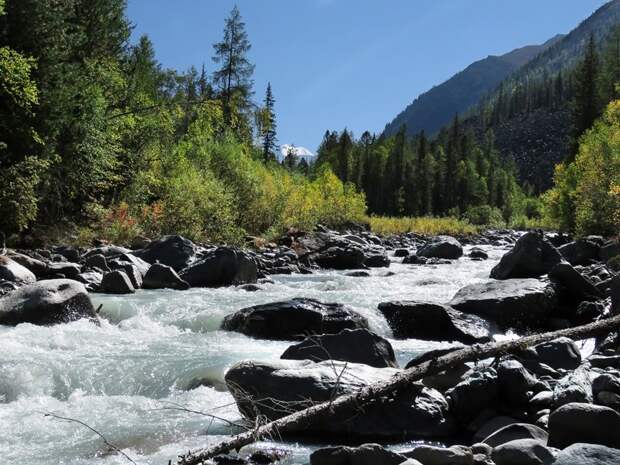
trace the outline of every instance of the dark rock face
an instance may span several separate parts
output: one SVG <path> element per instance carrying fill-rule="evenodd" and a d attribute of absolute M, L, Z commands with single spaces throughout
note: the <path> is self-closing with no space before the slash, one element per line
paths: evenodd
<path fill-rule="evenodd" d="M 135 289 L 126 273 L 120 270 L 116 270 L 105 274 L 104 273 L 101 285 L 100 292 L 111 294 L 130 294 L 135 292 Z"/>
<path fill-rule="evenodd" d="M 568 338 L 559 338 L 552 341 L 540 344 L 533 347 L 539 361 L 555 369 L 560 369 L 575 370 L 581 363 L 581 353 L 576 343 L 572 340 Z"/>
<path fill-rule="evenodd" d="M 119 269 L 124 270 L 129 264 L 137 268 L 141 276 L 144 277 L 150 268 L 151 264 L 136 256 L 130 253 L 124 253 L 108 261 L 109 266 L 113 269 Z"/>
<path fill-rule="evenodd" d="M 495 322 L 503 327 L 528 328 L 544 327 L 556 306 L 556 298 L 554 289 L 546 282 L 535 279 L 511 279 L 467 286 L 458 291 L 455 296 L 449 304 L 456 309 L 462 312 L 475 314 Z"/>
<path fill-rule="evenodd" d="M 62 262 L 49 262 L 47 266 L 46 276 L 63 276 L 69 279 L 75 279 L 81 272 L 81 267 L 78 263 Z"/>
<path fill-rule="evenodd" d="M 522 405 L 526 405 L 532 392 L 536 393 L 549 387 L 541 385 L 538 381 L 519 361 L 508 359 L 501 362 L 497 369 L 500 397 L 505 403 L 517 406 Z"/>
<path fill-rule="evenodd" d="M 254 306 L 240 310 L 226 317 L 222 324 L 222 329 L 239 332 L 255 338 L 283 340 L 295 340 L 309 334 L 336 334 L 345 329 L 368 329 L 368 323 L 366 319 L 351 309 L 341 304 L 323 303 L 313 299 L 297 298 L 289 301 L 272 303 Z"/>
<path fill-rule="evenodd" d="M 611 373 L 605 373 L 595 378 L 592 384 L 592 390 L 594 399 L 597 404 L 620 410 L 620 377 L 612 375 Z"/>
<path fill-rule="evenodd" d="M 392 346 L 387 340 L 365 329 L 352 330 L 346 329 L 337 334 L 319 335 L 305 339 L 301 342 L 287 348 L 280 358 L 284 359 L 321 361 L 330 359 L 348 362 L 364 364 L 378 368 L 391 367 L 398 367 Z"/>
<path fill-rule="evenodd" d="M 440 304 L 409 301 L 389 302 L 379 304 L 378 309 L 386 318 L 396 338 L 413 338 L 425 340 L 448 341 L 456 341 L 468 344 L 489 341 L 491 336 L 489 323 L 474 315 L 465 314 Z"/>
<path fill-rule="evenodd" d="M 577 443 L 567 447 L 563 450 L 559 451 L 552 465 L 608 465 L 620 463 L 620 449 L 612 448 L 594 444 Z"/>
<path fill-rule="evenodd" d="M 96 318 L 95 310 L 84 285 L 76 281 L 64 279 L 45 280 L 25 286 L 0 299 L 0 325 L 16 325 L 22 323 L 30 323 L 40 325 L 48 325 L 68 322 L 84 318 Z"/>
<path fill-rule="evenodd" d="M 549 272 L 549 278 L 561 288 L 563 294 L 567 294 L 569 298 L 581 301 L 593 298 L 595 299 L 601 296 L 600 291 L 586 278 L 568 263 L 563 262 L 554 266 Z"/>
<path fill-rule="evenodd" d="M 402 249 L 396 249 L 394 252 L 394 257 L 401 258 L 407 257 L 410 255 L 410 251 L 408 249 L 404 249 L 400 248 Z"/>
<path fill-rule="evenodd" d="M 544 236 L 543 232 L 528 232 L 518 240 L 512 250 L 503 256 L 499 263 L 492 269 L 490 277 L 498 280 L 525 278 L 536 278 L 548 273 L 553 267 L 562 261 L 562 257 L 558 251 Z"/>
<path fill-rule="evenodd" d="M 176 271 L 186 268 L 193 260 L 196 254 L 196 246 L 189 240 L 181 236 L 165 236 L 152 242 L 144 249 L 133 252 L 133 254 L 151 264 L 158 262 L 162 264 L 170 266 Z M 126 253 L 130 252 L 127 249 Z"/>
<path fill-rule="evenodd" d="M 446 392 L 446 396 L 450 403 L 451 411 L 461 425 L 467 425 L 485 409 L 494 409 L 498 403 L 499 395 L 499 389 L 496 371 L 491 368 L 487 369 L 475 372 L 465 380 Z"/>
<path fill-rule="evenodd" d="M 182 280 L 172 267 L 157 263 L 150 266 L 144 277 L 143 284 L 143 289 L 169 289 L 184 290 L 189 289 L 190 285 L 186 281 Z"/>
<path fill-rule="evenodd" d="M 558 448 L 564 448 L 574 444 L 582 442 L 616 448 L 620 448 L 620 414 L 609 407 L 580 403 L 571 403 L 563 406 L 551 413 L 549 420 L 549 445 Z"/>
<path fill-rule="evenodd" d="M 84 284 L 89 292 L 98 292 L 100 289 L 103 277 L 103 274 L 97 271 L 90 271 L 88 272 L 80 273 L 75 280 Z"/>
<path fill-rule="evenodd" d="M 375 368 L 364 365 L 330 360 L 316 363 L 309 361 L 281 361 L 277 363 L 242 362 L 235 365 L 226 373 L 225 380 L 243 415 L 252 420 L 258 415 L 264 415 L 271 420 L 287 415 L 286 410 L 299 411 L 317 402 L 328 401 L 334 395 L 352 394 L 370 383 L 387 381 L 399 371 L 391 368 Z M 364 412 L 350 412 L 340 417 L 336 416 L 320 419 L 292 433 L 321 437 L 339 437 L 358 440 L 366 438 L 383 439 L 413 437 L 444 437 L 454 432 L 454 424 L 448 410 L 448 404 L 440 393 L 432 389 L 414 383 L 388 397 L 379 399 L 374 403 L 364 406 Z M 253 399 L 264 399 L 258 405 Z M 289 408 L 282 409 L 282 402 Z"/>
<path fill-rule="evenodd" d="M 362 249 L 358 247 L 352 246 L 344 247 L 334 246 L 318 254 L 314 259 L 315 263 L 320 267 L 326 269 L 334 269 L 339 270 L 364 268 L 364 263 L 366 258 Z"/>
<path fill-rule="evenodd" d="M 523 439 L 533 439 L 546 444 L 548 437 L 547 432 L 541 428 L 535 425 L 524 423 L 513 423 L 502 428 L 496 431 L 484 439 L 482 442 L 492 447 L 496 447 L 500 445 L 511 441 Z"/>
<path fill-rule="evenodd" d="M 30 284 L 36 282 L 36 278 L 35 274 L 25 267 L 8 257 L 4 256 L 0 256 L 0 281 L 7 281 L 19 284 Z"/>
<path fill-rule="evenodd" d="M 369 465 L 373 464 L 380 465 L 399 465 L 408 459 L 404 456 L 388 450 L 377 444 L 364 444 L 358 447 L 353 447 L 341 446 L 321 448 L 313 452 L 310 457 L 310 465 Z"/>
<path fill-rule="evenodd" d="M 439 236 L 432 241 L 428 243 L 418 250 L 417 255 L 421 257 L 447 259 L 459 259 L 463 254 L 463 249 L 460 243 L 454 238 L 450 236 Z"/>
<path fill-rule="evenodd" d="M 258 269 L 255 260 L 247 253 L 234 248 L 224 247 L 220 247 L 209 252 L 201 259 L 182 271 L 180 274 L 181 279 L 187 282 L 193 287 L 218 287 L 251 283 L 257 283 Z"/>
<path fill-rule="evenodd" d="M 92 268 L 96 268 L 102 271 L 110 271 L 107 261 L 106 257 L 102 254 L 93 254 L 86 258 L 85 262 L 84 262 L 87 267 Z"/>
<path fill-rule="evenodd" d="M 585 238 L 560 246 L 558 250 L 564 259 L 574 266 L 581 265 L 586 265 L 591 262 L 599 259 L 601 246 L 598 242 Z"/>
<path fill-rule="evenodd" d="M 374 253 L 366 256 L 364 263 L 365 267 L 373 268 L 390 267 L 390 261 L 386 253 L 384 252 Z"/>
<path fill-rule="evenodd" d="M 520 439 L 506 443 L 494 448 L 491 456 L 495 465 L 543 465 L 551 463 L 555 457 L 555 453 L 543 443 L 535 439 Z"/>

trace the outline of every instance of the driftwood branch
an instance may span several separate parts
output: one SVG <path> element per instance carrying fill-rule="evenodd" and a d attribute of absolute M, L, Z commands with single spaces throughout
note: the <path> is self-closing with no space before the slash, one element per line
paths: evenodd
<path fill-rule="evenodd" d="M 335 415 L 340 416 L 352 415 L 362 406 L 378 398 L 389 394 L 427 376 L 439 373 L 463 363 L 472 362 L 517 352 L 527 347 L 550 341 L 560 337 L 566 337 L 577 340 L 607 335 L 611 332 L 620 330 L 620 315 L 578 327 L 533 335 L 513 340 L 483 344 L 478 344 L 455 351 L 413 367 L 396 375 L 387 382 L 372 384 L 353 394 L 344 395 L 332 400 L 318 404 L 262 425 L 254 429 L 232 437 L 214 446 L 194 451 L 179 457 L 178 465 L 198 465 L 220 454 L 224 454 L 234 450 L 239 450 L 243 447 L 270 436 L 285 434 L 290 431 L 297 430 L 315 421 Z"/>
<path fill-rule="evenodd" d="M 83 426 L 99 436 L 108 447 L 121 455 L 131 463 L 137 465 L 135 461 L 118 447 L 110 442 L 104 435 L 86 423 L 80 420 L 68 417 L 60 416 L 49 412 L 45 412 L 44 416 L 64 421 L 76 423 Z"/>

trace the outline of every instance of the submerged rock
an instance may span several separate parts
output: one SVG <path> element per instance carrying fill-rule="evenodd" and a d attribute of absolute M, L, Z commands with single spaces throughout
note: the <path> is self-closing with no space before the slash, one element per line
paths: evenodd
<path fill-rule="evenodd" d="M 352 330 L 346 329 L 337 334 L 319 335 L 307 338 L 303 341 L 290 347 L 282 354 L 281 359 L 304 360 L 321 361 L 330 359 L 348 362 L 365 364 L 371 366 L 380 368 L 387 367 L 398 367 L 392 346 L 387 340 L 365 329 Z"/>
<path fill-rule="evenodd" d="M 556 248 L 545 238 L 543 233 L 538 231 L 525 234 L 518 240 L 512 250 L 503 256 L 500 261 L 492 270 L 490 276 L 491 278 L 500 280 L 526 278 L 536 278 L 546 274 L 556 265 L 562 261 L 562 257 Z"/>
<path fill-rule="evenodd" d="M 352 309 L 341 304 L 329 303 L 322 303 L 313 299 L 298 298 L 287 301 L 271 303 L 245 308 L 225 317 L 221 329 L 239 332 L 255 338 L 283 340 L 294 340 L 310 334 L 336 334 L 345 329 L 368 329 L 368 323 L 366 319 Z"/>
<path fill-rule="evenodd" d="M 236 285 L 250 283 L 256 283 L 258 276 L 258 270 L 256 262 L 249 254 L 238 249 L 226 247 L 220 247 L 209 252 L 202 258 L 183 270 L 180 274 L 181 278 L 193 287 L 218 287 Z"/>
<path fill-rule="evenodd" d="M 337 396 L 353 393 L 372 383 L 387 381 L 400 370 L 389 368 L 375 368 L 364 365 L 330 360 L 316 363 L 309 361 L 289 361 L 273 363 L 253 362 L 242 362 L 235 365 L 227 372 L 225 379 L 241 413 L 249 419 L 254 420 L 261 414 L 271 421 L 319 402 L 325 402 Z M 327 418 L 318 418 L 309 424 L 305 424 L 289 433 L 317 437 L 339 437 L 358 440 L 366 438 L 381 439 L 403 439 L 413 437 L 445 437 L 454 433 L 454 423 L 448 411 L 448 403 L 439 392 L 413 382 L 405 388 L 364 406 L 363 410 L 356 409 L 337 415 L 331 415 Z"/>
<path fill-rule="evenodd" d="M 45 280 L 32 284 L 24 286 L 4 297 L 0 298 L 0 325 L 16 325 L 22 323 L 30 323 L 38 325 L 48 325 L 68 322 L 84 318 L 96 318 L 96 313 L 87 291 L 83 284 L 76 281 L 63 279 Z"/>
<path fill-rule="evenodd" d="M 476 316 L 462 313 L 444 305 L 424 302 L 406 301 L 380 303 L 378 309 L 386 318 L 396 338 L 413 338 L 425 340 L 444 341 L 456 341 L 468 344 L 479 342 L 486 342 L 490 340 L 491 335 L 489 323 L 483 319 Z"/>
<path fill-rule="evenodd" d="M 513 279 L 504 281 L 494 281 L 486 283 L 469 285 L 459 290 L 449 304 L 456 309 L 466 313 L 475 314 L 495 322 L 504 328 L 536 328 L 545 327 L 556 306 L 556 297 L 554 289 L 547 282 L 535 279 Z"/>

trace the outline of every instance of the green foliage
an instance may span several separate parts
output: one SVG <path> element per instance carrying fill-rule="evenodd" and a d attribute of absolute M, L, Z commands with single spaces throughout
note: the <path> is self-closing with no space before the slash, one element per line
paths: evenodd
<path fill-rule="evenodd" d="M 609 105 L 603 118 L 596 122 L 593 128 L 582 137 L 578 153 L 574 162 L 557 166 L 554 180 L 556 186 L 544 195 L 546 213 L 550 219 L 558 222 L 563 229 L 575 232 L 579 235 L 596 234 L 614 235 L 619 232 L 618 218 L 620 214 L 620 205 L 618 191 L 620 184 L 620 101 L 616 100 Z"/>
<path fill-rule="evenodd" d="M 505 222 L 501 210 L 495 207 L 492 207 L 488 205 L 483 205 L 479 206 L 471 207 L 464 213 L 464 218 L 473 225 L 487 226 L 497 228 L 505 227 Z"/>
<path fill-rule="evenodd" d="M 435 217 L 385 217 L 371 216 L 369 219 L 372 231 L 378 234 L 398 234 L 411 232 L 419 234 L 430 235 L 437 235 L 441 234 L 456 235 L 474 234 L 479 232 L 479 228 L 466 221 L 453 217 L 433 218 Z"/>

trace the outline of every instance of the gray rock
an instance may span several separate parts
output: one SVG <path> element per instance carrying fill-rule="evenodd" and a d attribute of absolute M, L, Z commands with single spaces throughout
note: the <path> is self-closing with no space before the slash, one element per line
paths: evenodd
<path fill-rule="evenodd" d="M 326 269 L 334 269 L 339 270 L 364 268 L 366 257 L 361 247 L 350 245 L 344 245 L 342 246 L 332 246 L 316 255 L 314 258 L 315 263 L 320 267 Z"/>
<path fill-rule="evenodd" d="M 555 457 L 554 451 L 544 445 L 544 443 L 534 439 L 520 439 L 503 444 L 495 448 L 491 456 L 496 465 L 545 465 L 551 463 Z"/>
<path fill-rule="evenodd" d="M 130 294 L 135 292 L 135 289 L 126 273 L 120 270 L 116 270 L 104 274 L 100 288 L 101 292 L 111 294 Z"/>
<path fill-rule="evenodd" d="M 378 309 L 386 318 L 396 338 L 413 338 L 425 340 L 446 341 L 456 341 L 468 344 L 480 342 L 488 342 L 491 338 L 490 324 L 483 319 L 476 316 L 462 313 L 444 305 L 432 303 L 409 301 L 400 301 L 398 302 L 388 302 L 379 304 Z"/>
<path fill-rule="evenodd" d="M 88 267 L 92 268 L 96 268 L 102 271 L 111 271 L 107 263 L 106 257 L 102 254 L 94 254 L 87 257 L 84 263 Z"/>
<path fill-rule="evenodd" d="M 50 262 L 47 266 L 46 276 L 57 276 L 61 275 L 69 279 L 75 279 L 81 272 L 81 267 L 78 263 L 62 262 Z"/>
<path fill-rule="evenodd" d="M 505 328 L 511 327 L 520 328 L 538 328 L 546 325 L 556 306 L 556 295 L 552 287 L 545 281 L 534 279 L 513 279 L 504 281 L 496 281 L 480 284 L 473 284 L 460 289 L 448 305 L 462 312 L 474 314 L 490 320 Z"/>
<path fill-rule="evenodd" d="M 387 381 L 400 371 L 392 368 L 375 368 L 364 365 L 330 360 L 321 362 L 282 360 L 275 363 L 253 362 L 242 362 L 235 365 L 227 372 L 225 379 L 241 413 L 252 421 L 260 414 L 271 420 L 282 417 L 289 412 L 301 410 L 317 402 L 327 401 L 335 396 L 351 394 L 372 383 Z M 290 433 L 330 438 L 339 437 L 358 440 L 366 438 L 381 439 L 419 437 L 445 437 L 454 433 L 455 426 L 448 410 L 448 404 L 440 393 L 416 383 L 412 383 L 398 391 L 365 406 L 363 411 L 350 412 L 318 419 Z M 263 399 L 259 404 L 255 399 Z"/>
<path fill-rule="evenodd" d="M 452 259 L 459 259 L 463 254 L 463 249 L 460 243 L 454 238 L 450 236 L 438 236 L 432 241 L 424 245 L 417 253 L 417 256 L 429 258 Z"/>
<path fill-rule="evenodd" d="M 460 383 L 446 392 L 446 397 L 449 401 L 452 413 L 461 425 L 467 425 L 483 411 L 486 409 L 496 409 L 499 397 L 499 389 L 496 371 L 491 368 L 483 370 L 477 371 Z"/>
<path fill-rule="evenodd" d="M 546 444 L 548 437 L 547 432 L 538 426 L 526 423 L 513 423 L 502 428 L 496 431 L 484 439 L 482 442 L 492 447 L 496 447 L 502 444 L 521 439 L 533 439 L 545 444 Z"/>
<path fill-rule="evenodd" d="M 555 369 L 560 369 L 575 370 L 581 363 L 581 353 L 575 342 L 569 338 L 559 338 L 552 341 L 540 344 L 533 348 L 539 361 Z"/>
<path fill-rule="evenodd" d="M 474 460 L 472 451 L 470 448 L 463 446 L 453 446 L 448 448 L 436 447 L 428 445 L 423 445 L 417 447 L 410 452 L 405 453 L 406 456 L 414 459 L 425 465 L 443 465 L 447 464 L 454 465 L 472 465 Z"/>
<path fill-rule="evenodd" d="M 611 408 L 603 406 L 581 403 L 569 403 L 552 412 L 549 419 L 549 445 L 558 448 L 564 448 L 576 443 L 582 442 L 602 445 L 615 448 L 620 448 L 620 414 Z"/>
<path fill-rule="evenodd" d="M 0 324 L 13 326 L 22 323 L 29 323 L 39 325 L 48 325 L 68 322 L 84 318 L 96 318 L 95 310 L 84 285 L 76 281 L 64 279 L 46 280 L 24 286 L 4 297 L 0 298 Z"/>
<path fill-rule="evenodd" d="M 404 456 L 388 450 L 377 444 L 364 444 L 358 447 L 353 447 L 341 446 L 321 448 L 313 452 L 310 456 L 310 465 L 399 465 L 408 459 Z"/>
<path fill-rule="evenodd" d="M 18 284 L 30 284 L 36 282 L 37 279 L 34 273 L 27 268 L 21 265 L 7 256 L 0 256 L 0 281 L 7 281 Z"/>
<path fill-rule="evenodd" d="M 502 360 L 497 369 L 500 397 L 503 402 L 509 405 L 516 406 L 526 406 L 533 394 L 550 388 L 539 382 L 519 361 L 512 359 Z"/>
<path fill-rule="evenodd" d="M 579 240 L 565 244 L 559 247 L 558 250 L 564 259 L 574 266 L 581 265 L 586 265 L 591 262 L 599 259 L 601 246 L 597 242 L 586 239 L 579 239 Z"/>
<path fill-rule="evenodd" d="M 600 297 L 601 293 L 587 278 L 582 275 L 569 264 L 565 262 L 561 262 L 553 267 L 549 272 L 549 278 L 557 285 L 561 287 L 563 294 L 580 301 Z"/>
<path fill-rule="evenodd" d="M 47 264 L 41 260 L 31 257 L 27 255 L 15 252 L 9 252 L 9 258 L 18 263 L 32 272 L 38 278 L 43 278 L 47 273 Z"/>
<path fill-rule="evenodd" d="M 167 289 L 185 290 L 190 288 L 190 284 L 183 280 L 182 280 L 172 267 L 157 263 L 152 265 L 151 265 L 144 277 L 143 284 L 143 289 L 162 289 L 169 288 Z"/>
<path fill-rule="evenodd" d="M 606 406 L 617 410 L 620 409 L 620 377 L 608 373 L 604 373 L 594 379 L 592 386 L 592 390 L 594 399 L 597 404 Z"/>
<path fill-rule="evenodd" d="M 518 240 L 512 250 L 503 256 L 498 264 L 492 269 L 490 277 L 496 279 L 504 280 L 507 279 L 530 278 L 536 278 L 546 274 L 557 264 L 562 261 L 562 257 L 556 248 L 545 238 L 543 233 L 538 231 L 533 231 L 525 234 Z"/>
<path fill-rule="evenodd" d="M 181 271 L 180 278 L 187 282 L 193 287 L 216 287 L 236 285 L 257 282 L 258 270 L 256 262 L 249 254 L 238 249 L 226 247 L 220 247 L 207 253 L 203 258 Z"/>
<path fill-rule="evenodd" d="M 100 290 L 101 284 L 103 277 L 103 273 L 95 271 L 80 273 L 75 279 L 75 280 L 84 284 L 89 292 L 97 292 Z"/>
<path fill-rule="evenodd" d="M 580 403 L 592 403 L 593 399 L 592 389 L 592 385 L 589 372 L 584 366 L 568 374 L 557 382 L 553 390 L 553 404 L 556 408 L 566 404 L 577 402 Z"/>
<path fill-rule="evenodd" d="M 620 464 L 620 449 L 612 448 L 594 444 L 575 443 L 558 452 L 557 456 L 552 465 L 612 465 Z"/>
<path fill-rule="evenodd" d="M 387 340 L 365 329 L 346 329 L 337 334 L 327 334 L 306 338 L 302 342 L 288 347 L 280 359 L 321 361 L 329 359 L 362 364 L 380 368 L 387 367 L 398 367 L 392 346 Z"/>
<path fill-rule="evenodd" d="M 322 303 L 313 299 L 297 298 L 288 301 L 271 303 L 245 308 L 225 317 L 222 323 L 222 329 L 239 332 L 255 338 L 282 340 L 295 340 L 311 334 L 336 334 L 345 329 L 368 329 L 368 323 L 366 319 L 352 309 L 341 304 L 329 303 Z"/>
<path fill-rule="evenodd" d="M 488 258 L 488 254 L 483 249 L 476 247 L 475 247 L 470 250 L 469 255 L 470 258 L 480 260 L 487 260 Z"/>
<path fill-rule="evenodd" d="M 133 252 L 134 255 L 151 264 L 158 262 L 165 265 L 170 266 L 177 272 L 189 266 L 195 258 L 196 252 L 196 247 L 190 240 L 180 236 L 165 236 L 152 242 L 145 248 L 141 250 Z M 128 253 L 131 251 L 127 250 L 123 253 Z"/>

